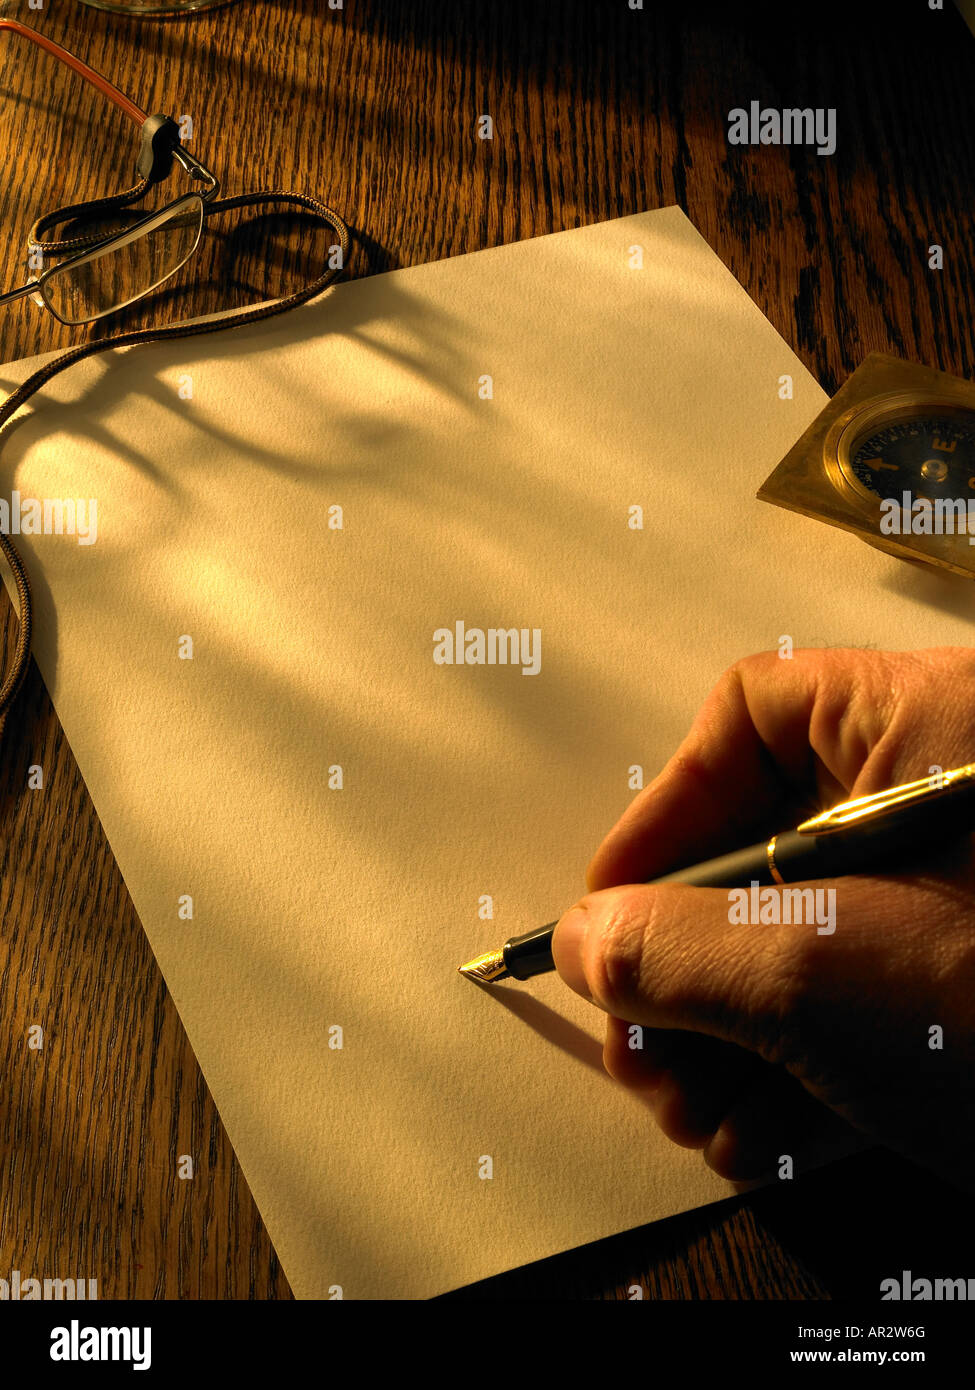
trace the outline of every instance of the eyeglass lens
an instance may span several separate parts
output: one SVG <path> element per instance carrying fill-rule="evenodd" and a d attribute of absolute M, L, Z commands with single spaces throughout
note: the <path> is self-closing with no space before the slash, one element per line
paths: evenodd
<path fill-rule="evenodd" d="M 198 244 L 203 225 L 203 201 L 198 195 L 190 195 L 154 217 L 142 228 L 120 238 L 107 247 L 98 248 L 71 263 L 55 267 L 42 276 L 38 287 L 51 311 L 66 324 L 78 324 L 94 320 L 117 310 L 157 288 L 185 263 Z"/>

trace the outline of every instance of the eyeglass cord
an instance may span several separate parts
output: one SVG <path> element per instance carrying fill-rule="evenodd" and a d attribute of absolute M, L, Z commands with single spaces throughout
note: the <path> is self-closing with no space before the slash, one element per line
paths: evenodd
<path fill-rule="evenodd" d="M 43 215 L 35 221 L 28 234 L 28 244 L 44 253 L 59 254 L 84 248 L 104 239 L 105 233 L 101 232 L 60 240 L 44 241 L 41 234 L 49 228 L 85 215 L 124 208 L 142 199 L 153 184 L 152 177 L 144 177 L 131 189 L 99 199 L 63 206 L 51 213 Z"/>
<path fill-rule="evenodd" d="M 80 361 L 99 352 L 140 343 L 189 337 L 241 326 L 278 315 L 317 296 L 340 276 L 347 260 L 350 243 L 349 230 L 342 218 L 325 204 L 312 196 L 288 191 L 267 191 L 237 195 L 204 203 L 205 216 L 253 204 L 294 203 L 330 223 L 337 233 L 342 263 L 326 270 L 321 276 L 290 295 L 242 312 L 228 313 L 205 322 L 178 324 L 162 328 L 137 330 L 87 342 L 70 349 L 29 376 L 0 407 L 0 430 L 26 401 L 56 375 Z M 21 556 L 7 534 L 0 531 L 0 548 L 13 574 L 18 597 L 19 633 L 13 660 L 0 688 L 0 737 L 13 703 L 25 677 L 30 657 L 32 630 L 32 604 L 29 578 Z M 31 230 L 29 243 L 44 252 L 66 252 L 103 239 L 104 233 L 61 241 L 42 242 L 39 235 L 47 228 L 81 215 L 123 207 L 143 196 L 151 180 L 143 179 L 135 188 L 109 197 L 64 207 L 37 220 Z"/>

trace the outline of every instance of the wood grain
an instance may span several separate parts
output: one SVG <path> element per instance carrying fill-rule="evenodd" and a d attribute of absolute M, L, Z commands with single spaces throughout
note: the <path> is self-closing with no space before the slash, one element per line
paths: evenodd
<path fill-rule="evenodd" d="M 355 232 L 350 276 L 366 275 L 678 203 L 828 391 L 871 350 L 892 351 L 963 375 L 973 370 L 975 43 L 953 11 L 879 4 L 846 5 L 673 5 L 565 0 L 560 3 L 350 0 L 337 12 L 318 0 L 245 0 L 197 17 L 161 22 L 111 17 L 70 0 L 50 0 L 39 13 L 18 0 L 1 0 L 0 13 L 34 25 L 82 56 L 149 110 L 193 116 L 193 152 L 218 172 L 228 193 L 258 188 L 310 190 L 340 210 Z M 36 670 L 7 731 L 0 771 L 4 842 L 0 886 L 0 1272 L 98 1278 L 102 1298 L 285 1298 L 291 1296 Z M 874 1156 L 573 1252 L 452 1296 L 626 1298 L 635 1281 L 653 1298 L 813 1298 L 875 1291 L 878 1260 L 957 1273 L 971 1223 L 950 1191 Z M 0 34 L 0 146 L 3 150 L 0 285 L 24 280 L 27 230 L 40 210 L 131 185 L 135 128 L 69 72 Z M 320 247 L 306 225 L 237 219 L 215 234 L 163 295 L 111 321 L 115 331 L 261 299 L 313 263 Z M 728 146 L 726 112 L 755 99 L 766 105 L 836 107 L 840 145 L 832 158 L 804 148 Z M 0 361 L 68 345 L 84 338 L 25 302 L 1 311 Z M 475 120 L 488 112 L 496 123 L 493 142 L 475 139 Z M 194 1155 L 194 1180 L 177 1178 L 176 1157 Z M 927 247 L 945 246 L 944 270 L 928 270 Z M 43 767 L 43 790 L 27 790 L 29 766 Z M 32 1024 L 44 1027 L 43 1051 L 26 1045 Z M 14 622 L 4 598 L 8 651 Z"/>

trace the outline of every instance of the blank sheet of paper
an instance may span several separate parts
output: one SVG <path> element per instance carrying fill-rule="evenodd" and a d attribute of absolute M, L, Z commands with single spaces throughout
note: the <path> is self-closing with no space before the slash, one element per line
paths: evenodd
<path fill-rule="evenodd" d="M 655 775 L 724 666 L 789 634 L 797 646 L 847 642 L 901 648 L 971 638 L 966 581 L 921 573 L 842 534 L 754 500 L 755 489 L 825 403 L 824 394 L 679 210 L 671 208 L 342 285 L 284 318 L 203 339 L 134 348 L 84 362 L 54 380 L 5 433 L 3 483 L 26 498 L 97 498 L 97 542 L 84 546 L 68 535 L 21 537 L 36 592 L 36 658 L 209 1086 L 297 1297 L 424 1297 L 728 1194 L 697 1156 L 661 1139 L 644 1107 L 601 1072 L 602 1017 L 550 976 L 485 992 L 456 974 L 457 964 L 559 914 L 581 895 L 588 856 L 631 799 L 632 768 Z M 458 625 L 539 633 L 540 663 L 437 664 L 435 633 Z M 9 390 L 34 363 L 0 371 Z"/>

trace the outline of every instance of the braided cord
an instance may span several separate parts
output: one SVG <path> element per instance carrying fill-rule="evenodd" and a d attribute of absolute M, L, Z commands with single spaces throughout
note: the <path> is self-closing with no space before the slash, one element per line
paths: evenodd
<path fill-rule="evenodd" d="M 58 254 L 92 245 L 105 240 L 105 232 L 99 232 L 61 240 L 43 241 L 41 236 L 48 228 L 84 215 L 123 208 L 128 206 L 144 197 L 153 182 L 147 176 L 132 188 L 121 193 L 62 207 L 51 213 L 42 215 L 33 224 L 28 235 L 28 243 L 44 253 Z"/>

